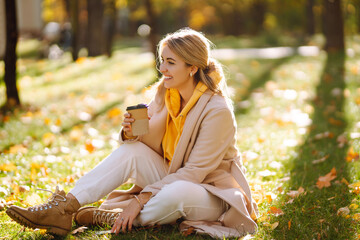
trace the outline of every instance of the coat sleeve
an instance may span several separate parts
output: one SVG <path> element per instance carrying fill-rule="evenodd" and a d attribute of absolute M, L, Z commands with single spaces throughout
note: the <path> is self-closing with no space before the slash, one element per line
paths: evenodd
<path fill-rule="evenodd" d="M 183 167 L 179 168 L 176 172 L 168 175 L 161 180 L 144 188 L 142 192 L 150 192 L 154 195 L 160 191 L 164 185 L 171 183 L 178 180 L 184 180 L 196 183 L 202 183 L 206 176 L 218 167 L 227 151 L 234 137 L 236 131 L 233 116 L 229 108 L 222 108 L 220 109 L 214 109 L 208 112 L 202 121 L 199 130 L 194 146 L 189 156 L 188 161 L 184 163 Z"/>

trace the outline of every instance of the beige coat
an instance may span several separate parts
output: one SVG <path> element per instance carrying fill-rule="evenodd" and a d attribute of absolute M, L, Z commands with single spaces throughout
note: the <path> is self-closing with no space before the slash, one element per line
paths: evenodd
<path fill-rule="evenodd" d="M 254 220 L 258 212 L 256 204 L 252 199 L 248 183 L 244 175 L 245 169 L 242 165 L 240 154 L 236 147 L 236 122 L 233 113 L 222 96 L 212 94 L 208 89 L 200 98 L 196 104 L 187 115 L 182 135 L 176 148 L 168 171 L 168 175 L 161 180 L 144 188 L 142 192 L 152 192 L 154 196 L 161 190 L 164 185 L 179 180 L 184 180 L 200 184 L 213 194 L 227 202 L 230 207 L 220 218 L 218 222 L 194 221 L 183 221 L 180 226 L 182 230 L 186 230 L 190 226 L 195 228 L 197 232 L 209 234 L 214 237 L 238 237 L 249 233 L 253 233 L 258 229 Z M 156 99 L 149 104 L 150 125 L 148 134 L 143 136 L 140 140 L 157 152 L 162 155 L 161 141 L 165 132 L 167 111 L 162 99 L 164 90 L 159 90 Z M 114 192 L 109 196 L 108 201 L 119 199 L 128 199 L 124 196 L 119 198 L 119 192 Z M 123 141 L 120 133 L 120 143 Z"/>

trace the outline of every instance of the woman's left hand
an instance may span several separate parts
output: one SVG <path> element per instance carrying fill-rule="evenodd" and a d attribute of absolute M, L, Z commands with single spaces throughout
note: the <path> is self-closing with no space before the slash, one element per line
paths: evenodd
<path fill-rule="evenodd" d="M 151 196 L 151 192 L 145 192 L 147 193 L 142 193 L 138 196 L 139 202 L 135 197 L 124 210 L 118 217 L 115 222 L 111 231 L 113 233 L 119 234 L 120 230 L 125 233 L 127 228 L 129 232 L 130 230 L 131 232 L 134 219 L 137 217 L 141 210 L 142 206 L 146 204 L 149 200 Z"/>
<path fill-rule="evenodd" d="M 111 230 L 112 233 L 116 233 L 117 235 L 120 231 L 125 232 L 127 228 L 129 232 L 132 230 L 132 225 L 134 220 L 140 212 L 141 211 L 141 207 L 135 198 L 134 198 L 124 210 L 118 217 L 115 222 Z"/>

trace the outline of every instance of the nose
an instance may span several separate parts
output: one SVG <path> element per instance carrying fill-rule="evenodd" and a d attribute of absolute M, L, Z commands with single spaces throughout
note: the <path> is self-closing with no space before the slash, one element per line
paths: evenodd
<path fill-rule="evenodd" d="M 162 74 L 165 72 L 166 72 L 166 68 L 163 63 L 160 63 L 159 68 L 159 69 Z"/>

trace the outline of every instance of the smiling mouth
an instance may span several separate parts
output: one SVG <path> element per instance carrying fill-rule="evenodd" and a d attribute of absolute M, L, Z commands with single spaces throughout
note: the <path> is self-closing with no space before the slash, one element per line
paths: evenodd
<path fill-rule="evenodd" d="M 164 80 L 169 80 L 173 78 L 169 76 L 164 76 Z"/>

